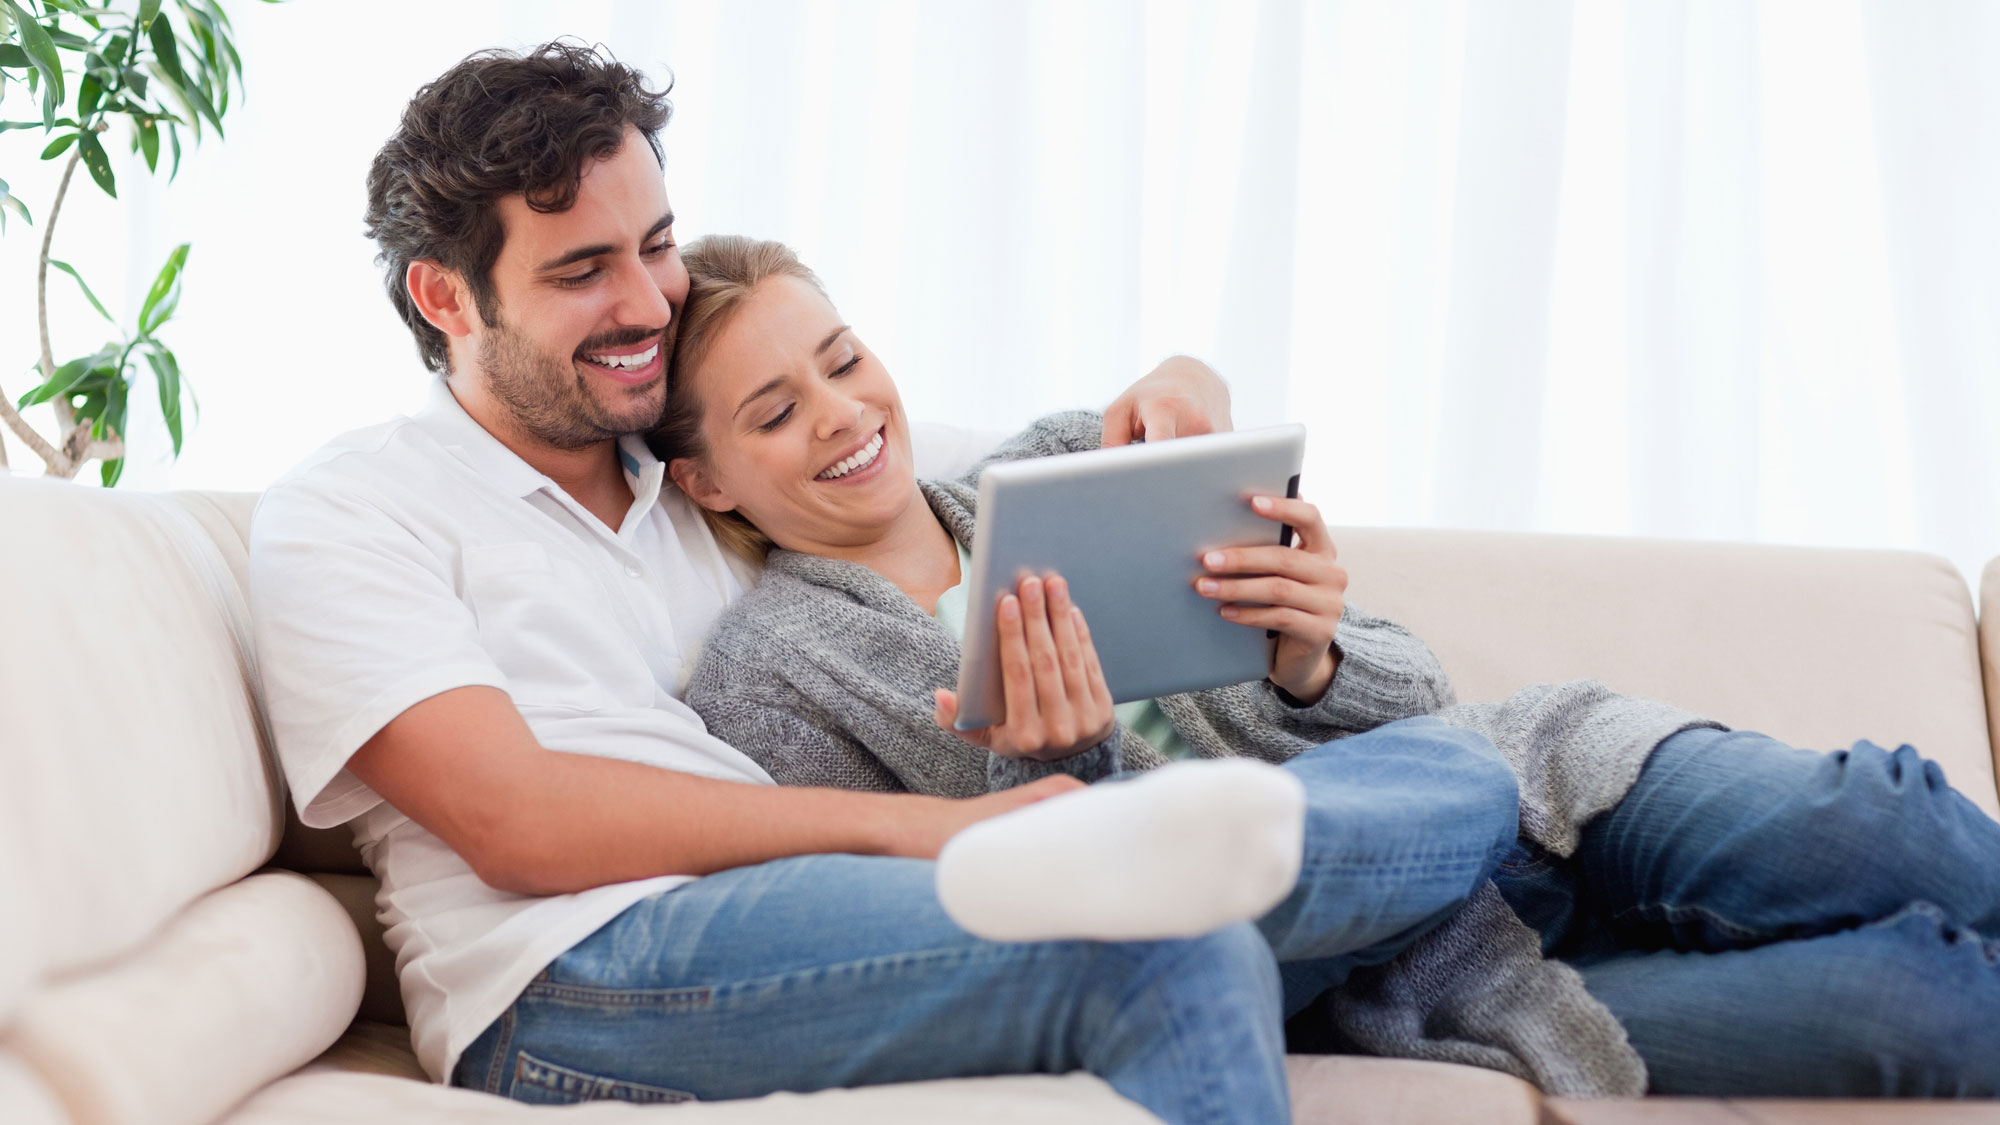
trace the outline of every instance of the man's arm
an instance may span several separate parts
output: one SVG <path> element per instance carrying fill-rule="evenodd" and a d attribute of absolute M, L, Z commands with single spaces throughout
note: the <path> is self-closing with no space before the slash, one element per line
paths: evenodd
<path fill-rule="evenodd" d="M 1206 364 L 1187 356 L 1173 356 L 1131 386 L 1105 410 L 1102 446 L 1113 447 L 1139 440 L 1155 441 L 1232 430 L 1229 391 L 1218 374 Z"/>
<path fill-rule="evenodd" d="M 404 710 L 355 752 L 347 767 L 377 794 L 452 847 L 488 885 L 518 894 L 550 895 L 664 874 L 702 874 L 794 855 L 835 852 L 932 858 L 952 835 L 972 823 L 1080 785 L 1065 776 L 963 802 L 911 795 L 777 787 L 704 778 L 638 763 L 548 750 L 538 744 L 510 698 L 497 688 L 465 687 L 443 692 Z"/>

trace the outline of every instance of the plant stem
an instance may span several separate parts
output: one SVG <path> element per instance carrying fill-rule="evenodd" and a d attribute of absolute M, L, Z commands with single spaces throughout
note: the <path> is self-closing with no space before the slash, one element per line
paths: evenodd
<path fill-rule="evenodd" d="M 47 272 L 56 221 L 82 154 L 80 147 L 75 149 L 65 167 L 56 195 L 45 220 L 45 229 L 38 260 L 37 285 L 37 313 L 40 347 L 40 367 L 44 382 L 54 377 L 55 371 L 47 312 Z M 54 447 L 26 423 L 7 396 L 0 393 L 0 417 L 45 463 L 51 475 L 74 477 L 80 465 L 67 452 Z M 55 404 L 65 446 L 75 429 L 73 415 L 67 408 L 67 404 L 58 400 Z"/>

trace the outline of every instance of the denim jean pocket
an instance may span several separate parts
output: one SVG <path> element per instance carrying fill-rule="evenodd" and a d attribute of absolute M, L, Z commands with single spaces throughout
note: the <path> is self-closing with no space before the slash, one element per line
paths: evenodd
<path fill-rule="evenodd" d="M 696 1100 L 694 1095 L 685 1091 L 594 1075 L 540 1059 L 524 1051 L 518 1051 L 515 1058 L 514 1079 L 509 1095 L 513 1100 L 533 1104 L 565 1105 L 598 1100 L 610 1100 L 646 1104 L 669 1104 Z"/>

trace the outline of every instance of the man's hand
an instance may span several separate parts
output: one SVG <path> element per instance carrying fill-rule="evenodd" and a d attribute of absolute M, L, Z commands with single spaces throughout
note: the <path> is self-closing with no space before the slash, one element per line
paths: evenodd
<path fill-rule="evenodd" d="M 884 824 L 885 840 L 879 854 L 920 859 L 935 859 L 946 842 L 970 825 L 1085 786 L 1078 778 L 1060 774 L 1041 778 L 1031 783 L 967 799 L 936 798 L 898 795 L 900 816 Z"/>
<path fill-rule="evenodd" d="M 1153 441 L 1232 430 L 1229 391 L 1221 379 L 1207 364 L 1183 355 L 1167 359 L 1121 394 L 1104 412 L 1103 447 L 1119 446 L 1140 440 Z"/>

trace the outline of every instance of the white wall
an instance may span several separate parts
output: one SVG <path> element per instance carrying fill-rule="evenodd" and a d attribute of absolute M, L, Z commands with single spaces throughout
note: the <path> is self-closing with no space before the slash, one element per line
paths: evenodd
<path fill-rule="evenodd" d="M 128 483 L 141 487 L 258 489 L 329 435 L 415 406 L 427 379 L 386 302 L 359 226 L 365 165 L 412 90 L 472 49 L 576 34 L 676 82 L 666 173 L 685 236 L 727 230 L 790 240 L 826 278 L 844 312 L 898 373 L 914 413 L 964 423 L 1009 427 L 1060 405 L 1099 404 L 1164 353 L 1184 349 L 1211 359 L 1235 384 L 1240 425 L 1299 418 L 1315 427 L 1307 489 L 1338 522 L 1475 526 L 1921 548 L 1976 569 L 2000 541 L 2000 19 L 2000 9 L 1972 0 L 1562 3 L 1557 0 L 1249 3 L 585 2 L 305 0 L 234 6 L 250 89 L 223 142 L 193 153 L 170 189 L 125 164 L 123 207 L 82 184 L 56 242 L 116 308 L 133 309 L 169 246 L 195 242 L 175 343 L 204 408 L 181 462 L 168 464 L 156 423 L 139 425 Z M 0 387 L 16 397 L 30 384 L 33 229 L 11 224 L 0 244 Z M 53 185 L 32 133 L 0 134 L 0 174 L 41 211 Z M 92 315 L 58 283 L 57 351 L 79 355 L 96 341 Z"/>

